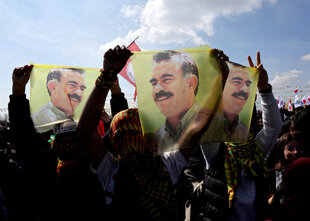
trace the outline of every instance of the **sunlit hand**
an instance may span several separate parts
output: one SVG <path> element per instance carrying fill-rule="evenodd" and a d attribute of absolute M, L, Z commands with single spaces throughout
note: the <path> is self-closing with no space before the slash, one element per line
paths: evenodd
<path fill-rule="evenodd" d="M 270 89 L 269 88 L 268 79 L 268 75 L 267 71 L 266 71 L 261 63 L 260 57 L 260 53 L 258 50 L 257 55 L 257 66 L 254 65 L 250 56 L 248 56 L 248 59 L 250 67 L 254 67 L 258 69 L 259 75 L 259 79 L 258 84 L 257 86 L 259 91 L 266 90 Z"/>
<path fill-rule="evenodd" d="M 12 75 L 13 86 L 12 87 L 12 94 L 18 96 L 16 95 L 21 95 L 25 94 L 25 87 L 29 80 L 31 71 L 32 71 L 33 65 L 26 65 L 22 67 L 16 67 L 13 72 Z"/>

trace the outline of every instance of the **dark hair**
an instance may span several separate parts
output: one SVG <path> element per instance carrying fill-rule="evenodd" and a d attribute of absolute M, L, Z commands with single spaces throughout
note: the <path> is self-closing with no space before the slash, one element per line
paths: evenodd
<path fill-rule="evenodd" d="M 309 129 L 310 116 L 308 111 L 304 109 L 300 111 L 299 111 L 296 113 L 291 117 L 291 121 L 293 125 L 295 130 L 303 132 L 303 131 L 307 131 L 307 129 Z"/>
<path fill-rule="evenodd" d="M 199 82 L 199 75 L 197 66 L 194 60 L 191 56 L 191 55 L 185 52 L 176 51 L 172 50 L 167 50 L 165 51 L 159 52 L 153 55 L 153 61 L 157 63 L 158 63 L 164 60 L 170 60 L 174 58 L 172 57 L 178 57 L 180 62 L 182 66 L 182 70 L 183 78 L 193 75 L 197 77 L 198 81 L 197 87 L 195 89 L 195 96 L 198 92 Z"/>
<path fill-rule="evenodd" d="M 60 82 L 62 74 L 62 71 L 69 71 L 67 70 L 77 72 L 82 75 L 85 73 L 85 70 L 76 68 L 60 68 L 58 69 L 53 69 L 48 73 L 47 77 L 46 86 L 49 94 L 51 97 L 51 92 L 49 91 L 48 86 L 49 81 L 53 80 L 57 80 L 55 81 Z"/>
<path fill-rule="evenodd" d="M 286 161 L 284 155 L 284 149 L 285 145 L 289 143 L 290 141 L 295 140 L 296 140 L 300 142 L 299 137 L 290 133 L 285 133 L 279 138 L 277 143 L 276 146 L 276 159 L 277 161 L 275 165 L 274 170 L 282 170 L 285 166 Z"/>

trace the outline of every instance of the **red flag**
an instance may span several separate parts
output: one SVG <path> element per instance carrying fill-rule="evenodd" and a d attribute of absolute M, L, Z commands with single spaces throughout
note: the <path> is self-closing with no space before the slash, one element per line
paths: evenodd
<path fill-rule="evenodd" d="M 291 100 L 290 98 L 288 105 L 288 111 L 291 111 L 289 112 L 293 111 L 293 109 L 291 104 Z"/>
<path fill-rule="evenodd" d="M 136 101 L 137 93 L 137 88 L 135 86 L 135 90 L 133 100 Z"/>
<path fill-rule="evenodd" d="M 127 48 L 131 51 L 141 51 L 141 50 L 135 42 L 134 40 Z"/>
<path fill-rule="evenodd" d="M 295 94 L 297 94 L 299 89 L 299 87 L 296 87 L 296 89 L 294 91 Z"/>
<path fill-rule="evenodd" d="M 302 100 L 303 104 L 306 104 L 307 102 L 306 96 L 303 96 Z"/>
<path fill-rule="evenodd" d="M 135 82 L 133 69 L 132 64 L 129 58 L 126 64 L 122 70 L 121 70 L 119 74 L 124 78 L 131 84 L 135 87 L 136 87 L 136 83 Z M 141 51 L 140 49 L 135 42 L 132 42 L 127 48 L 131 51 Z"/>

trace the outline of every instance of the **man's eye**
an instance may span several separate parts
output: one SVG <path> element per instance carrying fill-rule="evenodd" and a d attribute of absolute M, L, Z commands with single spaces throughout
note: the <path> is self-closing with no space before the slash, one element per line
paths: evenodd
<path fill-rule="evenodd" d="M 240 85 L 241 83 L 241 81 L 237 81 L 235 80 L 231 82 L 235 85 Z"/>
<path fill-rule="evenodd" d="M 78 87 L 74 84 L 67 84 L 67 86 L 71 89 L 76 89 Z"/>
<path fill-rule="evenodd" d="M 165 78 L 161 81 L 164 83 L 167 83 L 173 79 L 171 78 Z"/>

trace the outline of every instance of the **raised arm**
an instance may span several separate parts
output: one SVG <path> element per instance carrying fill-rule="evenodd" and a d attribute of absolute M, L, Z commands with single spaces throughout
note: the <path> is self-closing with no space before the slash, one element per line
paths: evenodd
<path fill-rule="evenodd" d="M 117 79 L 117 75 L 121 70 L 124 66 L 132 53 L 128 49 L 124 47 L 116 46 L 113 50 L 111 49 L 106 52 L 104 56 L 103 66 L 103 70 L 98 77 L 94 88 L 91 94 L 88 99 L 84 108 L 80 119 L 77 126 L 77 130 L 78 130 L 84 143 L 90 152 L 92 165 L 95 170 L 98 167 L 102 159 L 106 153 L 106 148 L 103 142 L 98 133 L 97 129 L 101 114 L 102 110 L 104 106 L 109 89 L 116 83 Z"/>
<path fill-rule="evenodd" d="M 10 125 L 11 131 L 14 137 L 13 142 L 17 150 L 20 151 L 31 154 L 34 149 L 34 145 L 29 145 L 29 148 L 25 148 L 28 144 L 36 142 L 41 142 L 42 139 L 36 131 L 33 124 L 32 120 L 30 116 L 30 111 L 29 102 L 26 98 L 25 91 L 26 86 L 29 81 L 30 76 L 33 66 L 31 65 L 26 65 L 24 66 L 15 68 L 12 74 L 12 94 L 10 95 L 9 112 Z"/>
<path fill-rule="evenodd" d="M 281 130 L 282 122 L 280 112 L 276 101 L 273 95 L 272 90 L 272 86 L 268 82 L 268 74 L 261 63 L 260 52 L 257 52 L 257 66 L 254 65 L 250 56 L 248 57 L 249 65 L 252 67 L 257 67 L 259 72 L 259 79 L 257 87 L 262 99 L 262 109 L 263 127 L 256 136 L 256 140 L 259 146 L 266 155 L 274 145 Z"/>

